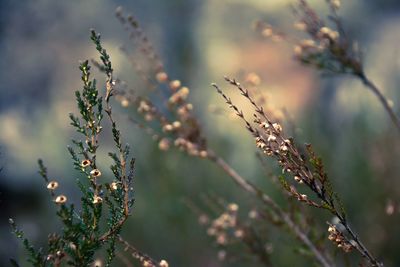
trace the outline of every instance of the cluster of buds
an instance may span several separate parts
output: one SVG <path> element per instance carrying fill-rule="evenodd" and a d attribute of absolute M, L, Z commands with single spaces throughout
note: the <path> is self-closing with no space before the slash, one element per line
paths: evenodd
<path fill-rule="evenodd" d="M 159 115 L 156 108 L 154 107 L 150 101 L 142 100 L 140 100 L 138 106 L 137 111 L 141 114 L 142 114 L 145 120 L 147 121 L 151 121 L 155 119 Z"/>
<path fill-rule="evenodd" d="M 161 102 L 152 102 L 149 98 L 144 99 L 133 95 L 133 91 L 127 90 L 127 86 L 121 86 L 119 93 L 122 99 L 126 98 L 130 103 L 136 107 L 138 112 L 144 119 L 144 123 L 132 119 L 132 121 L 158 141 L 159 148 L 164 151 L 169 150 L 171 144 L 173 144 L 189 154 L 194 156 L 207 157 L 206 143 L 201 133 L 201 129 L 196 117 L 192 113 L 193 105 L 187 101 L 190 91 L 188 87 L 184 86 L 179 79 L 172 79 L 165 69 L 160 59 L 153 46 L 139 25 L 138 21 L 132 16 L 124 16 L 121 8 L 116 11 L 117 17 L 124 26 L 126 30 L 130 31 L 130 37 L 136 42 L 140 52 L 146 59 L 146 64 L 151 69 L 145 69 L 140 66 L 136 66 L 139 75 L 144 78 L 147 85 L 151 85 L 151 89 L 162 90 L 168 87 L 168 92 L 158 92 L 163 101 Z M 160 107 L 160 103 L 164 104 L 164 107 Z M 150 121 L 159 123 L 147 123 L 145 123 Z M 132 54 L 132 59 L 136 56 Z"/>
<path fill-rule="evenodd" d="M 340 247 L 345 253 L 350 252 L 353 248 L 354 247 L 346 238 L 343 234 L 343 233 L 338 230 L 335 225 L 329 224 L 328 230 L 329 234 L 328 239 L 335 243 L 339 249 Z"/>
<path fill-rule="evenodd" d="M 257 136 L 255 139 L 256 143 L 256 146 L 262 150 L 264 154 L 270 156 L 278 154 L 285 154 L 289 152 L 289 147 L 291 143 L 290 139 L 283 139 L 280 135 L 282 128 L 280 124 L 278 123 L 260 122 L 259 127 L 265 131 L 266 137 Z"/>
<path fill-rule="evenodd" d="M 142 266 L 145 267 L 169 267 L 169 265 L 167 261 L 166 260 L 162 260 L 157 264 L 154 263 L 150 260 L 143 260 L 142 262 Z"/>
<path fill-rule="evenodd" d="M 353 46 L 350 41 L 346 39 L 345 35 L 341 36 L 338 31 L 342 31 L 341 22 L 337 12 L 341 4 L 339 0 L 329 0 L 327 1 L 331 11 L 330 18 L 335 21 L 334 25 L 338 30 L 330 28 L 318 15 L 312 7 L 308 4 L 306 0 L 299 0 L 295 10 L 300 19 L 293 25 L 296 30 L 307 33 L 310 39 L 304 39 L 297 42 L 298 38 L 290 38 L 283 34 L 279 33 L 268 24 L 263 22 L 256 23 L 256 29 L 260 34 L 273 40 L 282 39 L 294 45 L 294 52 L 295 58 L 304 64 L 309 65 L 322 70 L 330 72 L 339 73 L 348 72 L 359 75 L 361 72 L 361 66 L 360 53 L 357 46 Z"/>
<path fill-rule="evenodd" d="M 174 141 L 174 145 L 180 149 L 188 153 L 189 155 L 194 156 L 198 156 L 204 158 L 205 158 L 208 156 L 208 152 L 207 151 L 202 149 L 195 143 L 191 142 L 185 138 L 179 137 Z"/>
<path fill-rule="evenodd" d="M 54 199 L 54 202 L 59 205 L 65 204 L 67 200 L 67 198 L 66 196 L 61 194 L 62 195 L 55 196 L 54 191 L 59 187 L 59 183 L 58 182 L 53 180 L 48 182 L 46 187 L 50 192 L 52 197 L 55 197 Z"/>
<path fill-rule="evenodd" d="M 284 39 L 285 37 L 286 36 L 282 33 L 273 28 L 271 25 L 260 21 L 257 21 L 254 26 L 255 29 L 260 32 L 263 37 L 269 38 L 274 41 L 277 42 L 278 42 Z"/>
<path fill-rule="evenodd" d="M 222 246 L 227 245 L 229 241 L 230 235 L 235 238 L 240 239 L 244 237 L 244 231 L 239 227 L 237 223 L 237 219 L 238 205 L 233 203 L 229 204 L 225 212 L 220 215 L 219 217 L 212 221 L 211 225 L 207 230 L 207 235 L 214 236 L 217 244 Z"/>
<path fill-rule="evenodd" d="M 169 132 L 176 131 L 180 129 L 182 125 L 180 121 L 174 121 L 173 123 L 169 124 L 165 124 L 162 128 L 163 131 L 165 132 Z"/>
<path fill-rule="evenodd" d="M 187 87 L 181 87 L 180 89 L 170 96 L 169 100 L 167 101 L 171 104 L 178 104 L 187 99 L 187 98 L 189 94 L 189 88 Z"/>

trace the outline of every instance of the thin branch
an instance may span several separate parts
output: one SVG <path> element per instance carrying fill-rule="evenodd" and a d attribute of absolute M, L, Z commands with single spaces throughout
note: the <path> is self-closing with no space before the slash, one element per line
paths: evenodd
<path fill-rule="evenodd" d="M 322 254 L 308 237 L 295 223 L 286 212 L 284 212 L 278 204 L 269 196 L 263 192 L 237 173 L 233 168 L 220 157 L 215 155 L 212 151 L 209 151 L 210 156 L 208 158 L 216 164 L 230 176 L 234 181 L 238 185 L 242 188 L 247 192 L 255 196 L 259 199 L 265 204 L 269 206 L 285 223 L 300 241 L 306 245 L 315 256 L 322 266 L 327 267 L 332 267 L 335 265 L 329 261 L 326 256 Z"/>
<path fill-rule="evenodd" d="M 390 118 L 397 129 L 400 133 L 400 119 L 395 113 L 388 100 L 377 86 L 370 80 L 369 80 L 365 74 L 361 73 L 362 74 L 357 75 L 367 88 L 371 90 L 376 96 L 383 106 L 388 114 L 389 114 Z"/>
<path fill-rule="evenodd" d="M 140 251 L 125 240 L 120 236 L 118 236 L 118 240 L 121 244 L 125 246 L 125 250 L 131 252 L 131 256 L 136 259 L 140 261 L 141 263 L 145 263 L 145 262 L 149 265 L 145 265 L 151 267 L 156 267 L 160 266 L 159 262 L 155 260 L 149 256 L 144 253 Z"/>

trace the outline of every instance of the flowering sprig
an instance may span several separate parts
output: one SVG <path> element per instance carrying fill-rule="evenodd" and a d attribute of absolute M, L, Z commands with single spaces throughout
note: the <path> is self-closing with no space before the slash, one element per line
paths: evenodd
<path fill-rule="evenodd" d="M 293 45 L 294 56 L 296 60 L 303 64 L 311 67 L 325 74 L 332 75 L 330 74 L 339 75 L 348 74 L 353 76 L 360 80 L 367 88 L 373 92 L 380 102 L 389 116 L 396 128 L 400 131 L 400 119 L 393 109 L 393 103 L 383 94 L 381 89 L 368 77 L 365 71 L 362 55 L 358 44 L 349 39 L 342 24 L 342 21 L 338 13 L 340 6 L 340 0 L 326 0 L 330 9 L 329 19 L 332 25 L 326 23 L 308 3 L 306 0 L 298 0 L 293 9 L 298 19 L 293 26 L 299 31 L 307 35 L 306 39 L 300 39 L 289 36 L 276 29 L 269 24 L 261 21 L 256 22 L 255 26 L 256 30 L 264 36 L 273 40 L 286 41 Z"/>
<path fill-rule="evenodd" d="M 80 206 L 81 210 L 76 210 L 74 206 L 64 194 L 55 194 L 60 188 L 58 181 L 49 179 L 48 172 L 42 161 L 39 159 L 39 171 L 53 200 L 58 207 L 57 215 L 63 226 L 60 232 L 51 234 L 48 239 L 48 246 L 46 250 L 42 249 L 36 250 L 24 236 L 22 231 L 18 229 L 13 220 L 9 220 L 13 230 L 17 237 L 22 239 L 24 246 L 29 253 L 29 262 L 36 266 L 60 266 L 64 263 L 70 266 L 87 266 L 94 261 L 95 253 L 99 250 L 105 248 L 107 253 L 104 259 L 105 265 L 109 267 L 115 256 L 115 248 L 122 227 L 130 214 L 133 203 L 132 190 L 132 184 L 134 172 L 134 159 L 129 159 L 129 147 L 122 145 L 120 133 L 112 116 L 110 98 L 113 94 L 112 68 L 109 55 L 100 43 L 100 36 L 92 29 L 91 37 L 100 55 L 107 77 L 105 99 L 106 107 L 103 109 L 103 97 L 99 96 L 96 80 L 91 78 L 90 66 L 87 60 L 80 63 L 79 68 L 82 74 L 83 90 L 75 92 L 76 100 L 80 116 L 70 114 L 71 124 L 76 130 L 80 134 L 84 137 L 84 141 L 78 140 L 73 140 L 74 146 L 67 147 L 72 159 L 74 168 L 80 172 L 86 179 L 77 181 L 82 194 Z M 114 162 L 111 168 L 114 178 L 108 182 L 97 163 L 99 143 L 99 137 L 103 130 L 102 123 L 105 111 L 112 125 L 112 133 L 118 153 L 109 153 Z"/>
<path fill-rule="evenodd" d="M 334 191 L 325 171 L 321 159 L 316 156 L 310 145 L 306 145 L 308 156 L 302 154 L 293 139 L 286 137 L 281 125 L 272 121 L 264 111 L 262 107 L 258 106 L 249 93 L 240 83 L 233 79 L 225 76 L 225 80 L 239 90 L 240 94 L 246 98 L 254 108 L 254 124 L 248 121 L 245 117 L 243 113 L 219 87 L 215 84 L 212 85 L 225 100 L 229 107 L 233 109 L 238 117 L 244 122 L 246 128 L 254 138 L 257 146 L 264 155 L 274 158 L 281 168 L 283 173 L 290 175 L 295 183 L 289 182 L 285 176 L 280 176 L 280 180 L 285 190 L 291 195 L 299 201 L 311 206 L 328 210 L 330 213 L 338 218 L 340 223 L 345 229 L 349 237 L 342 235 L 346 242 L 346 246 L 341 246 L 346 253 L 351 250 L 348 246 L 353 247 L 359 251 L 361 255 L 367 259 L 372 266 L 383 266 L 383 264 L 372 255 L 361 241 L 356 233 L 351 229 L 341 201 Z M 308 195 L 300 193 L 297 188 L 301 186 L 306 186 L 311 190 L 319 201 L 310 199 Z"/>

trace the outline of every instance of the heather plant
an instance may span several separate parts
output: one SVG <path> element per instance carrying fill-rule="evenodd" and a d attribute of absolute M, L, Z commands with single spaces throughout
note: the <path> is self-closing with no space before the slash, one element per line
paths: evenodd
<path fill-rule="evenodd" d="M 382 91 L 366 74 L 362 56 L 362 51 L 357 42 L 350 39 L 346 31 L 338 12 L 340 8 L 341 4 L 340 0 L 326 0 L 330 11 L 327 22 L 322 19 L 314 9 L 310 6 L 306 0 L 298 0 L 293 6 L 293 10 L 296 20 L 293 27 L 307 38 L 300 38 L 287 34 L 277 29 L 268 23 L 263 21 L 259 21 L 255 23 L 255 28 L 263 36 L 271 39 L 275 41 L 285 41 L 293 46 L 294 58 L 302 64 L 308 66 L 317 70 L 326 76 L 347 74 L 357 78 L 370 90 L 371 90 L 380 102 L 389 116 L 396 128 L 400 131 L 400 119 L 393 109 L 393 101 L 387 98 Z"/>
<path fill-rule="evenodd" d="M 93 65 L 106 75 L 105 95 L 100 97 L 95 78 L 91 79 L 89 60 L 80 64 L 84 89 L 75 93 L 80 116 L 70 115 L 71 124 L 84 140 L 73 140 L 73 146 L 68 148 L 75 169 L 84 179 L 77 180 L 82 196 L 79 208 L 75 208 L 68 197 L 59 193 L 59 181 L 50 179 L 44 163 L 39 159 L 39 171 L 53 200 L 57 206 L 57 215 L 63 226 L 61 232 L 49 235 L 47 250 L 36 249 L 11 219 L 10 222 L 17 237 L 23 240 L 23 244 L 29 255 L 29 262 L 36 266 L 90 266 L 100 266 L 99 259 L 109 266 L 118 254 L 117 243 L 143 266 L 169 266 L 165 260 L 158 261 L 141 252 L 119 235 L 131 213 L 133 202 L 133 192 L 134 160 L 129 157 L 129 146 L 123 145 L 110 102 L 113 97 L 128 111 L 128 120 L 146 132 L 157 144 L 161 151 L 168 152 L 174 147 L 191 157 L 207 161 L 221 169 L 250 199 L 251 207 L 225 199 L 217 193 L 206 195 L 199 203 L 192 198 L 186 200 L 186 204 L 193 212 L 216 248 L 218 260 L 228 263 L 251 260 L 262 266 L 274 266 L 272 241 L 267 232 L 276 230 L 291 237 L 295 241 L 290 245 L 298 249 L 298 253 L 315 265 L 330 267 L 341 265 L 352 251 L 358 253 L 360 266 L 384 266 L 380 258 L 373 252 L 351 224 L 345 209 L 346 205 L 334 188 L 335 179 L 327 173 L 323 159 L 318 156 L 311 144 L 299 145 L 299 139 L 290 136 L 285 125 L 290 116 L 286 111 L 274 110 L 255 87 L 259 84 L 259 78 L 254 72 L 245 79 L 255 88 L 248 88 L 232 78 L 225 77 L 226 82 L 235 88 L 249 103 L 254 113 L 252 119 L 248 118 L 223 90 L 216 84 L 211 84 L 234 112 L 254 139 L 261 166 L 267 170 L 266 174 L 278 188 L 286 203 L 279 201 L 264 188 L 250 181 L 250 177 L 244 177 L 217 151 L 209 145 L 209 138 L 198 117 L 190 100 L 190 89 L 179 80 L 171 78 L 160 57 L 139 23 L 132 15 L 125 16 L 122 8 L 118 8 L 115 15 L 129 35 L 134 47 L 123 47 L 122 51 L 131 63 L 140 82 L 141 87 L 146 89 L 145 95 L 131 89 L 126 81 L 114 74 L 110 58 L 100 41 L 100 37 L 95 31 L 91 31 L 91 39 L 100 55 L 100 60 L 92 60 Z M 308 34 L 310 39 L 298 40 L 280 32 L 265 22 L 258 22 L 255 27 L 263 35 L 277 41 L 284 40 L 294 43 L 295 59 L 324 73 L 339 75 L 350 74 L 361 80 L 378 98 L 396 126 L 400 131 L 400 122 L 390 102 L 366 75 L 359 48 L 353 44 L 345 33 L 338 13 L 340 1 L 329 0 L 330 16 L 334 29 L 323 21 L 305 0 L 298 0 L 294 10 L 299 19 L 295 24 L 296 28 Z M 108 154 L 114 163 L 110 167 L 113 178 L 104 182 L 104 168 L 97 163 L 104 114 L 109 120 L 116 151 Z M 327 222 L 313 216 L 308 207 L 315 208 L 328 214 L 333 219 Z M 264 159 L 269 159 L 278 166 L 279 173 L 274 173 Z M 20 266 L 13 259 L 14 266 Z M 130 259 L 125 264 L 130 267 Z"/>
<path fill-rule="evenodd" d="M 170 78 L 154 48 L 133 16 L 124 16 L 121 8 L 117 8 L 116 16 L 128 32 L 131 39 L 141 54 L 146 59 L 145 63 L 136 58 L 134 51 L 123 50 L 131 60 L 134 67 L 151 93 L 148 97 L 139 96 L 130 90 L 126 90 L 126 82 L 120 81 L 119 99 L 123 107 L 135 107 L 142 120 L 130 117 L 131 121 L 151 135 L 152 139 L 157 141 L 161 150 L 168 151 L 172 144 L 189 155 L 206 159 L 217 165 L 242 189 L 261 202 L 269 216 L 264 216 L 264 223 L 279 225 L 283 231 L 289 230 L 322 266 L 335 266 L 334 261 L 327 248 L 310 235 L 309 229 L 302 227 L 291 213 L 279 204 L 263 190 L 242 176 L 220 156 L 207 145 L 207 140 L 199 123 L 192 111 L 193 105 L 188 102 L 189 89 L 181 84 L 180 80 Z M 285 195 L 310 206 L 329 211 L 337 220 L 336 224 L 328 223 L 326 237 L 345 253 L 356 250 L 373 266 L 384 266 L 381 262 L 370 252 L 350 225 L 343 205 L 339 195 L 335 192 L 326 172 L 321 158 L 317 156 L 310 145 L 306 145 L 305 149 L 297 147 L 294 140 L 284 134 L 276 114 L 266 112 L 242 85 L 233 79 L 225 78 L 228 82 L 236 87 L 244 97 L 248 99 L 255 111 L 253 125 L 222 91 L 216 84 L 212 84 L 244 123 L 253 136 L 262 153 L 275 159 L 285 174 L 278 177 Z M 301 15 L 301 26 L 310 35 L 312 40 L 306 40 L 295 46 L 296 59 L 323 71 L 338 74 L 349 73 L 363 80 L 367 87 L 376 93 L 395 124 L 397 125 L 397 119 L 388 101 L 372 83 L 365 82 L 366 77 L 361 64 L 361 55 L 339 31 L 343 31 L 337 11 L 340 5 L 339 1 L 328 1 L 332 15 L 331 18 L 340 30 L 336 31 L 329 29 L 319 18 L 314 10 L 304 1 L 299 1 L 295 11 Z M 256 255 L 266 267 L 271 263 L 263 250 L 261 254 L 253 246 L 263 236 L 256 235 L 249 239 L 249 232 L 238 228 L 236 217 L 232 217 L 232 211 L 224 212 L 213 221 L 196 207 L 189 205 L 199 216 L 200 224 L 211 224 L 207 234 L 215 237 L 216 244 L 226 246 L 228 242 L 227 233 L 232 228 L 238 241 L 250 247 L 249 253 Z M 271 26 L 258 22 L 257 27 L 265 35 L 277 40 L 290 38 L 280 33 L 276 33 Z M 306 186 L 313 195 L 303 194 L 298 186 Z M 152 101 L 151 96 L 154 92 L 162 100 Z M 225 259 L 226 251 L 221 249 L 219 257 Z M 288 174 L 292 176 L 295 184 L 288 180 Z M 251 81 L 257 80 L 257 76 L 253 74 Z M 247 237 L 242 239 L 242 234 Z M 301 28 L 298 22 L 297 28 Z M 233 204 L 229 207 L 237 207 Z"/>
<path fill-rule="evenodd" d="M 91 77 L 91 67 L 88 60 L 81 62 L 79 68 L 82 75 L 83 89 L 75 92 L 76 100 L 80 116 L 70 115 L 71 124 L 84 140 L 72 139 L 73 145 L 68 147 L 74 169 L 83 177 L 76 180 L 81 193 L 81 200 L 77 208 L 66 195 L 59 193 L 62 189 L 60 181 L 50 179 L 50 175 L 42 160 L 39 160 L 39 173 L 42 177 L 52 200 L 57 206 L 56 215 L 62 224 L 61 231 L 49 235 L 47 248 L 35 249 L 29 239 L 24 236 L 24 232 L 18 228 L 14 220 L 10 218 L 10 223 L 15 234 L 21 240 L 28 255 L 28 262 L 33 266 L 110 266 L 116 256 L 116 243 L 121 243 L 132 256 L 147 266 L 169 266 L 165 261 L 157 262 L 139 251 L 118 235 L 131 213 L 134 202 L 132 185 L 134 176 L 134 168 L 135 159 L 130 157 L 130 149 L 128 144 L 124 145 L 121 138 L 121 134 L 113 117 L 110 101 L 114 93 L 113 71 L 109 55 L 100 42 L 100 36 L 92 29 L 91 39 L 100 55 L 101 65 L 106 75 L 105 96 L 100 96 L 97 81 Z M 98 164 L 97 159 L 102 156 L 98 151 L 100 144 L 100 138 L 103 132 L 103 124 L 104 114 L 109 119 L 115 148 L 115 151 L 107 153 L 114 163 L 110 167 L 112 175 L 109 179 L 102 173 L 106 170 Z M 19 266 L 16 260 L 10 260 L 14 266 Z M 99 253 L 104 251 L 104 255 Z"/>

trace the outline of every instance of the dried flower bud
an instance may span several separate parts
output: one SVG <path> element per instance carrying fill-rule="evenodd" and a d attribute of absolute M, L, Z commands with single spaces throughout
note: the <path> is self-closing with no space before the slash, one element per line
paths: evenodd
<path fill-rule="evenodd" d="M 228 211 L 235 212 L 237 212 L 239 208 L 239 207 L 236 203 L 232 203 L 228 205 Z"/>
<path fill-rule="evenodd" d="M 297 30 L 304 31 L 307 29 L 307 25 L 303 22 L 298 22 L 294 24 L 294 26 Z"/>
<path fill-rule="evenodd" d="M 201 152 L 200 150 L 199 156 L 203 158 L 206 158 L 208 156 L 208 152 L 206 150 L 202 150 Z"/>
<path fill-rule="evenodd" d="M 226 251 L 224 250 L 220 250 L 218 253 L 218 260 L 223 261 L 225 260 L 226 256 Z"/>
<path fill-rule="evenodd" d="M 56 197 L 55 202 L 58 204 L 63 204 L 67 201 L 67 197 L 64 195 L 60 195 Z"/>
<path fill-rule="evenodd" d="M 331 31 L 331 29 L 327 27 L 323 27 L 320 29 L 320 33 L 324 35 L 329 35 L 329 34 Z"/>
<path fill-rule="evenodd" d="M 96 259 L 93 264 L 94 266 L 95 267 L 102 267 L 103 266 L 103 262 L 99 259 Z"/>
<path fill-rule="evenodd" d="M 293 50 L 295 55 L 297 56 L 301 56 L 303 51 L 302 47 L 298 45 L 295 45 Z"/>
<path fill-rule="evenodd" d="M 272 28 L 268 27 L 264 29 L 261 34 L 265 37 L 271 37 L 273 33 L 273 32 Z"/>
<path fill-rule="evenodd" d="M 176 129 L 180 128 L 181 126 L 181 122 L 177 121 L 174 121 L 172 124 L 172 126 Z"/>
<path fill-rule="evenodd" d="M 301 41 L 300 45 L 305 48 L 307 48 L 314 47 L 315 45 L 315 41 L 311 39 L 305 39 Z"/>
<path fill-rule="evenodd" d="M 97 169 L 93 169 L 90 173 L 93 177 L 97 177 L 101 176 L 101 171 Z"/>
<path fill-rule="evenodd" d="M 234 236 L 237 238 L 243 238 L 244 234 L 244 231 L 240 229 L 238 229 L 234 232 Z"/>
<path fill-rule="evenodd" d="M 160 267 L 169 267 L 169 265 L 167 261 L 163 260 L 161 260 L 159 264 Z"/>
<path fill-rule="evenodd" d="M 94 196 L 93 199 L 92 203 L 95 204 L 97 204 L 102 203 L 103 199 L 99 196 Z"/>
<path fill-rule="evenodd" d="M 246 77 L 246 81 L 250 83 L 250 84 L 254 86 L 258 86 L 261 82 L 261 79 L 260 78 L 256 73 L 252 72 L 253 73 L 249 73 Z"/>
<path fill-rule="evenodd" d="M 217 236 L 217 238 L 216 242 L 220 245 L 225 245 L 227 243 L 227 239 L 225 234 L 221 234 Z"/>
<path fill-rule="evenodd" d="M 339 9 L 341 5 L 341 4 L 340 0 L 331 0 L 331 3 L 332 7 L 336 8 L 334 9 Z"/>
<path fill-rule="evenodd" d="M 176 91 L 179 87 L 180 89 L 181 83 L 179 80 L 174 80 L 169 83 L 169 88 L 170 86 L 171 90 Z"/>
<path fill-rule="evenodd" d="M 58 188 L 59 185 L 58 182 L 54 181 L 50 181 L 47 185 L 47 189 L 52 190 L 56 190 L 54 189 Z"/>
<path fill-rule="evenodd" d="M 267 139 L 268 142 L 271 142 L 276 141 L 276 136 L 273 135 L 269 135 Z"/>
<path fill-rule="evenodd" d="M 298 176 L 294 176 L 294 180 L 300 184 L 304 183 L 303 182 L 303 180 Z"/>
<path fill-rule="evenodd" d="M 259 215 L 257 211 L 255 210 L 251 210 L 248 215 L 248 216 L 250 219 L 254 219 L 258 218 Z"/>
<path fill-rule="evenodd" d="M 118 185 L 117 182 L 112 182 L 110 185 L 111 190 L 117 190 L 118 189 Z"/>
<path fill-rule="evenodd" d="M 273 125 L 272 125 L 276 132 L 277 131 L 279 134 L 282 130 L 282 126 L 278 123 L 273 123 Z"/>
<path fill-rule="evenodd" d="M 84 168 L 85 168 L 91 165 L 91 161 L 87 159 L 85 159 L 81 162 L 81 166 Z"/>
<path fill-rule="evenodd" d="M 125 98 L 121 100 L 121 106 L 126 108 L 127 107 L 128 107 L 130 103 L 128 102 L 130 101 Z"/>
<path fill-rule="evenodd" d="M 166 138 L 162 138 L 159 143 L 158 145 L 160 150 L 165 151 L 167 151 L 170 147 L 170 141 Z"/>
<path fill-rule="evenodd" d="M 159 72 L 156 74 L 156 78 L 158 82 L 163 83 L 168 81 L 168 77 L 167 73 L 163 72 Z"/>
<path fill-rule="evenodd" d="M 163 129 L 164 132 L 169 132 L 173 130 L 174 130 L 174 129 L 173 125 L 169 124 L 165 124 L 167 125 L 164 125 L 162 129 Z"/>

